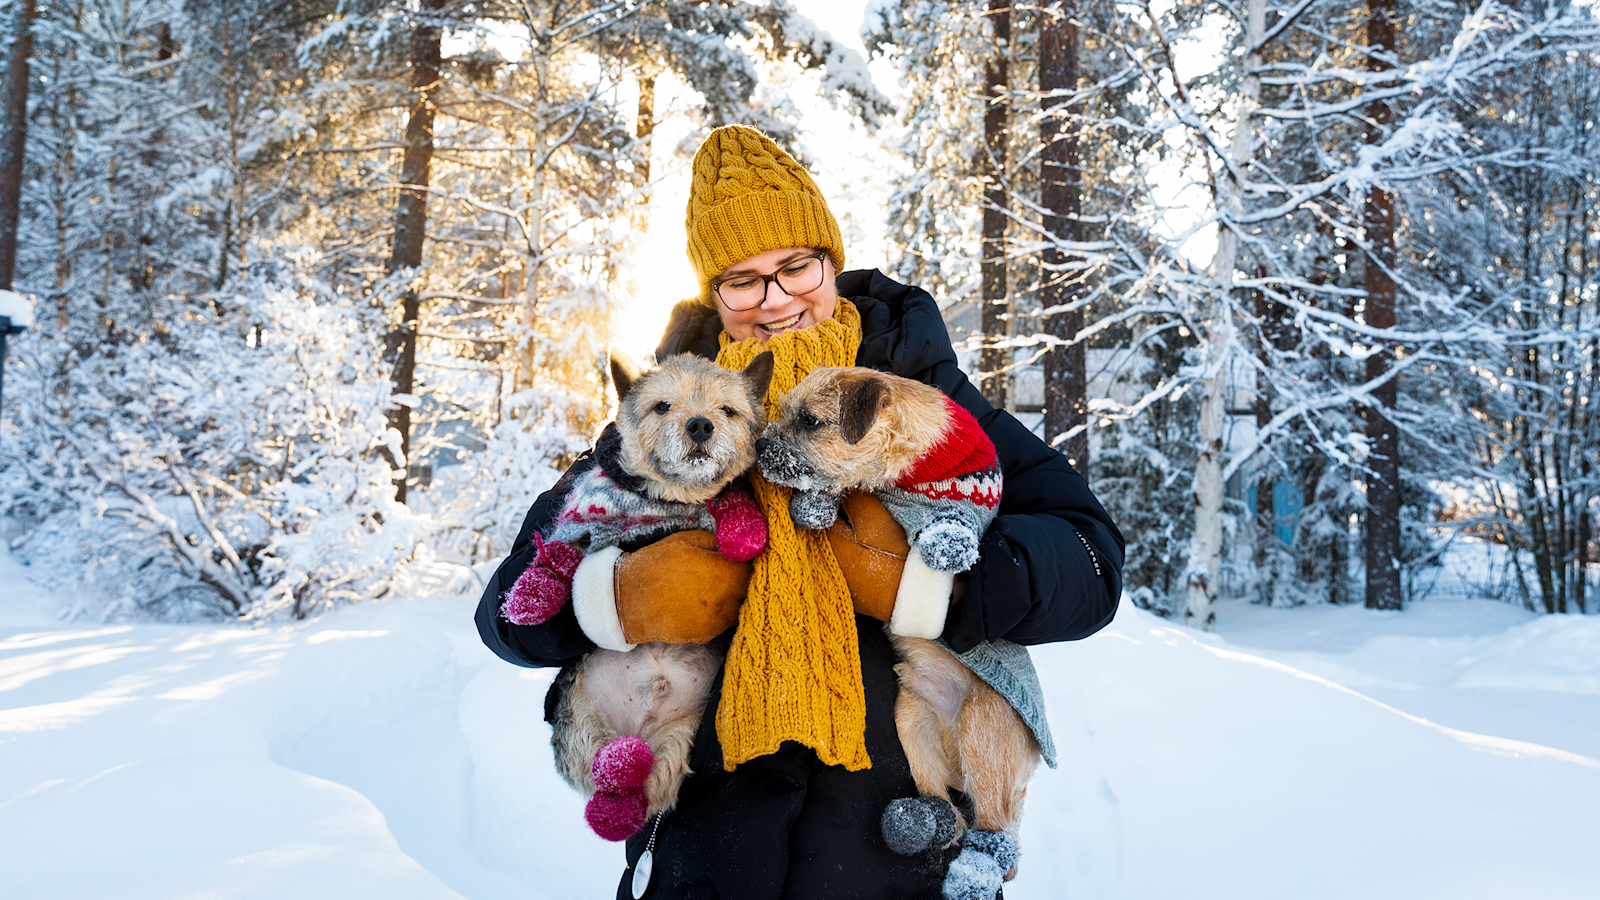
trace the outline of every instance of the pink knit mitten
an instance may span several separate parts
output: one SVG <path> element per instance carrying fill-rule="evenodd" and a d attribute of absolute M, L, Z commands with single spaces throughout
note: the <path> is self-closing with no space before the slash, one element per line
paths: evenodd
<path fill-rule="evenodd" d="M 768 538 L 767 524 L 759 506 L 751 495 L 743 491 L 729 490 L 707 501 L 707 507 L 715 522 L 719 550 L 728 558 L 737 561 L 747 561 L 758 555 L 765 549 Z"/>
<path fill-rule="evenodd" d="M 586 806 L 585 819 L 597 835 L 607 841 L 622 841 L 630 837 L 642 827 L 646 819 L 647 801 L 643 789 L 635 789 L 624 793 L 598 792 L 591 797 Z"/>
<path fill-rule="evenodd" d="M 597 788 L 602 791 L 618 792 L 643 788 L 654 762 L 653 752 L 646 741 L 637 735 L 621 735 L 603 746 L 596 754 L 591 766 L 591 776 Z"/>
<path fill-rule="evenodd" d="M 654 761 L 653 752 L 643 739 L 634 735 L 623 735 L 606 744 L 596 755 L 591 766 L 591 776 L 598 790 L 586 804 L 585 818 L 597 835 L 609 841 L 625 840 L 641 828 L 646 820 L 648 803 L 644 788 Z"/>
<path fill-rule="evenodd" d="M 536 557 L 507 593 L 501 611 L 504 618 L 517 625 L 537 625 L 547 621 L 558 613 L 569 600 L 573 575 L 584 554 L 564 541 L 545 541 L 535 533 L 538 550 Z"/>

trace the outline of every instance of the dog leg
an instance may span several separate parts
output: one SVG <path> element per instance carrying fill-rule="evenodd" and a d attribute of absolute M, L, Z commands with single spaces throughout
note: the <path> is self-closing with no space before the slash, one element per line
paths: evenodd
<path fill-rule="evenodd" d="M 959 781 L 959 773 L 952 769 L 954 736 L 931 703 L 903 685 L 896 700 L 895 714 L 897 730 L 920 796 L 894 800 L 886 807 L 880 826 L 886 843 L 893 852 L 908 856 L 948 845 L 960 837 L 964 830 L 964 823 L 949 798 L 949 788 Z"/>
<path fill-rule="evenodd" d="M 1040 758 L 1037 741 L 1020 716 L 1000 694 L 981 681 L 973 687 L 961 709 L 957 730 L 960 747 L 960 762 L 965 778 L 963 789 L 974 801 L 974 831 L 968 833 L 968 845 L 992 857 L 1007 881 L 1014 876 L 1017 852 L 1015 843 L 1027 789 Z"/>
<path fill-rule="evenodd" d="M 961 709 L 958 724 L 961 769 L 965 776 L 964 791 L 975 800 L 975 827 L 985 830 L 999 830 L 1014 834 L 1020 821 L 1027 787 L 1040 758 L 1037 742 L 1020 716 L 996 690 L 981 681 L 973 687 Z"/>
<path fill-rule="evenodd" d="M 903 662 L 896 669 L 902 681 L 895 708 L 897 732 L 908 761 L 914 781 L 921 796 L 893 801 L 885 811 L 881 826 L 889 848 L 903 855 L 913 855 L 934 847 L 946 846 L 960 837 L 966 825 L 949 799 L 950 788 L 963 782 L 956 766 L 958 749 L 953 713 L 960 705 L 960 685 L 952 683 L 949 675 L 956 670 L 941 664 L 946 655 L 930 642 L 896 636 L 894 642 Z"/>

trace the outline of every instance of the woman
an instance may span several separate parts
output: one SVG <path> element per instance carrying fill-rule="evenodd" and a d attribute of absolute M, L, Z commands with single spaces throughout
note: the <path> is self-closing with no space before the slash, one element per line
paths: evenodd
<path fill-rule="evenodd" d="M 788 518 L 787 493 L 757 480 L 773 543 L 753 564 L 724 560 L 707 534 L 681 533 L 608 563 L 618 620 L 612 626 L 629 641 L 705 642 L 731 631 L 729 655 L 701 725 L 677 807 L 627 841 L 630 868 L 653 838 L 654 876 L 649 896 L 663 898 L 938 898 L 951 853 L 908 859 L 887 850 L 879 821 L 889 801 L 917 794 L 894 728 L 895 658 L 881 623 L 889 621 L 907 548 L 902 531 L 871 497 L 850 497 L 839 522 L 824 534 L 796 530 Z M 823 364 L 868 366 L 935 385 L 973 414 L 996 445 L 1006 481 L 999 516 L 984 537 L 979 565 L 957 581 L 944 637 L 958 653 L 992 638 L 1030 644 L 1084 638 L 1110 622 L 1119 595 L 1123 539 L 1080 475 L 1009 414 L 992 409 L 959 368 L 938 308 L 925 290 L 897 284 L 875 271 L 843 272 L 844 252 L 838 225 L 809 174 L 764 135 L 742 125 L 714 130 L 696 156 L 688 211 L 689 255 L 702 287 L 700 297 L 676 306 L 656 358 L 692 352 L 734 369 L 765 348 L 778 357 L 768 408 L 810 370 Z M 541 626 L 516 626 L 497 615 L 502 596 L 533 558 L 532 534 L 548 527 L 572 477 L 594 464 L 586 456 L 530 509 L 516 544 L 487 587 L 476 616 L 485 643 L 505 660 L 528 666 L 566 665 L 596 646 L 569 609 Z M 633 896 L 625 874 L 617 896 Z"/>

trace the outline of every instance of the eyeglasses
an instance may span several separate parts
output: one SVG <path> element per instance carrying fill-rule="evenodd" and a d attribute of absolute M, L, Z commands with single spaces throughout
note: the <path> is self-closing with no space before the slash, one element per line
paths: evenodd
<path fill-rule="evenodd" d="M 775 280 L 783 291 L 791 295 L 805 295 L 822 286 L 824 275 L 823 259 L 828 253 L 823 251 L 788 263 L 772 274 L 740 274 L 712 284 L 712 291 L 731 312 L 746 311 L 760 306 L 766 298 L 769 284 Z"/>

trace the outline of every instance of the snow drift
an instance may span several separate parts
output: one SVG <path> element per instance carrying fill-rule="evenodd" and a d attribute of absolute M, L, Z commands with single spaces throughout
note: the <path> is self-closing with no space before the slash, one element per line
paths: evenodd
<path fill-rule="evenodd" d="M 540 712 L 550 671 L 520 670 L 493 658 L 478 642 L 466 598 L 359 604 L 303 626 L 62 625 L 12 562 L 0 558 L 0 867 L 12 898 L 190 897 L 572 898 L 612 896 L 622 869 L 621 852 L 582 827 L 583 802 L 556 777 Z M 1460 674 L 1432 690 L 1469 692 L 1485 678 L 1535 709 L 1588 711 L 1599 694 L 1600 621 L 1450 603 L 1458 637 L 1442 623 L 1407 634 L 1428 612 L 1383 616 L 1341 608 L 1312 614 L 1325 638 L 1287 647 L 1291 611 L 1265 610 L 1238 633 L 1268 648 L 1259 652 L 1173 626 L 1129 605 L 1095 638 L 1036 650 L 1063 764 L 1035 779 L 1022 836 L 1020 873 L 1005 895 L 1017 898 L 1589 897 L 1600 880 L 1600 762 L 1574 750 L 1436 724 L 1339 682 L 1337 667 L 1416 698 L 1422 679 L 1404 663 L 1449 640 Z M 1600 746 L 1600 717 L 1588 716 L 1573 745 Z M 1270 657 L 1301 653 L 1304 669 Z"/>

